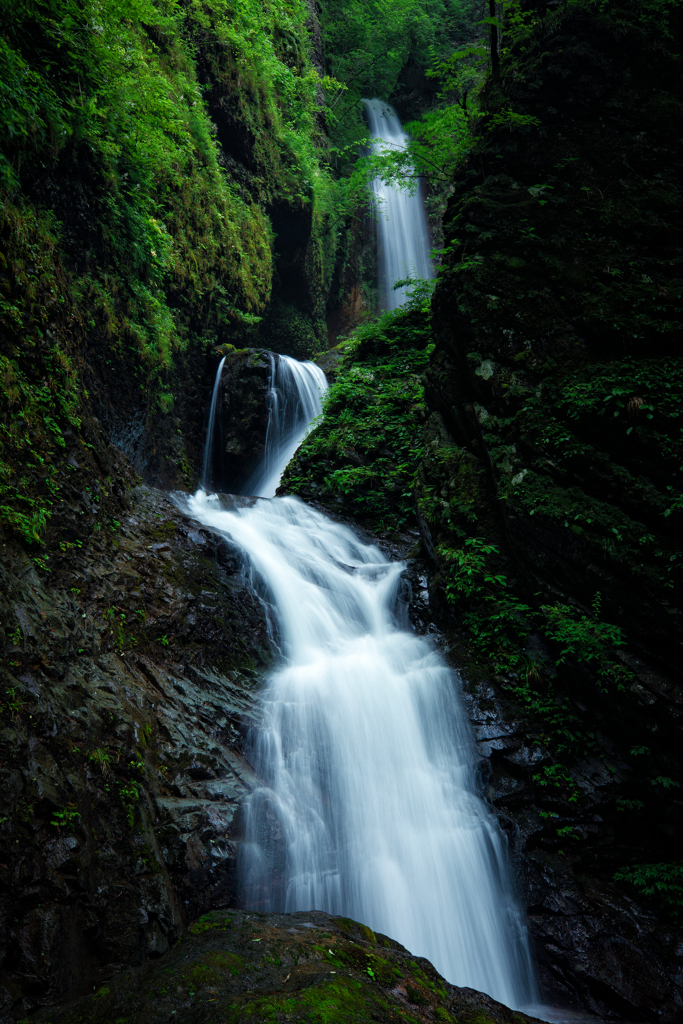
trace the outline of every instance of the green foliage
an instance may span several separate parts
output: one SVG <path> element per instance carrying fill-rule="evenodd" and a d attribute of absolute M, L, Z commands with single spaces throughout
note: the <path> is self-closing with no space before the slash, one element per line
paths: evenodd
<path fill-rule="evenodd" d="M 135 780 L 117 780 L 116 784 L 127 821 L 131 829 L 134 825 L 135 817 L 135 806 L 140 798 L 140 784 Z"/>
<path fill-rule="evenodd" d="M 105 776 L 111 772 L 111 762 L 112 758 L 110 752 L 103 748 L 95 748 L 88 756 L 90 761 L 91 761 L 98 765 Z"/>
<path fill-rule="evenodd" d="M 614 649 L 625 644 L 622 631 L 619 627 L 601 621 L 596 617 L 600 606 L 599 595 L 596 595 L 596 616 L 581 615 L 574 609 L 562 604 L 551 606 L 543 606 L 541 610 L 546 615 L 545 635 L 560 646 L 560 652 L 556 660 L 556 665 L 563 665 L 569 655 L 577 662 L 592 663 L 592 667 L 603 686 L 608 681 L 615 681 L 622 685 L 622 680 L 629 677 L 628 671 L 614 659 Z"/>
<path fill-rule="evenodd" d="M 424 400 L 421 376 L 429 357 L 431 338 L 421 290 L 416 288 L 412 304 L 363 324 L 343 346 L 344 358 L 337 370 L 326 401 L 322 420 L 303 443 L 282 482 L 288 490 L 305 495 L 323 494 L 327 500 L 336 500 L 380 530 L 397 530 L 414 520 L 412 485 L 422 452 L 419 434 L 424 415 Z"/>
<path fill-rule="evenodd" d="M 614 876 L 614 880 L 626 883 L 634 887 L 640 895 L 652 897 L 663 907 L 674 920 L 679 921 L 683 913 L 683 865 L 676 863 L 653 863 L 622 867 Z"/>
<path fill-rule="evenodd" d="M 74 804 L 70 804 L 59 810 L 52 811 L 52 818 L 50 824 L 54 827 L 60 828 L 64 827 L 74 829 L 78 822 L 81 816 L 76 809 Z"/>
<path fill-rule="evenodd" d="M 465 612 L 463 619 L 475 646 L 483 656 L 491 659 L 497 671 L 507 669 L 518 664 L 522 656 L 521 652 L 529 632 L 529 606 L 523 603 L 509 587 L 507 578 L 489 567 L 490 558 L 500 555 L 497 548 L 478 537 L 469 537 L 461 548 L 455 549 L 442 545 L 438 550 L 439 555 L 449 567 L 446 585 L 446 598 L 453 603 L 466 599 L 469 610 Z"/>
<path fill-rule="evenodd" d="M 52 318 L 69 322 L 69 310 L 63 294 L 63 275 L 55 259 L 56 235 L 54 219 L 23 204 L 16 205 L 6 199 L 0 210 L 0 261 L 6 273 L 0 299 L 0 328 L 6 337 L 16 341 L 0 353 L 0 522 L 19 534 L 29 544 L 40 543 L 59 492 L 57 466 L 65 447 L 64 430 L 80 427 L 78 378 L 71 356 L 46 327 Z M 32 493 L 27 484 L 29 474 L 40 479 L 40 491 Z"/>
<path fill-rule="evenodd" d="M 33 545 L 43 542 L 60 495 L 65 432 L 79 434 L 88 399 L 78 375 L 81 346 L 87 342 L 89 363 L 100 361 L 102 376 L 123 373 L 153 415 L 171 415 L 175 404 L 168 371 L 187 346 L 208 347 L 254 327 L 270 298 L 274 236 L 265 208 L 284 208 L 312 223 L 307 265 L 311 288 L 322 294 L 332 273 L 344 190 L 328 170 L 326 144 L 321 137 L 319 80 L 308 59 L 308 6 L 301 0 L 279 5 L 248 0 L 84 0 L 23 0 L 15 4 L 0 0 L 0 333 L 0 522 Z M 237 137 L 244 142 L 236 161 L 229 147 Z M 43 209 L 37 197 L 50 197 L 54 210 Z"/>
<path fill-rule="evenodd" d="M 368 182 L 376 177 L 388 184 L 397 185 L 414 194 L 421 178 L 428 179 L 433 187 L 438 183 L 450 185 L 454 169 L 467 153 L 472 143 L 470 123 L 462 108 L 456 104 L 450 104 L 424 114 L 420 120 L 407 123 L 404 128 L 411 134 L 404 149 L 394 148 L 387 144 L 378 147 L 376 151 L 360 158 L 354 170 L 353 182 Z"/>
<path fill-rule="evenodd" d="M 238 195 L 219 167 L 214 133 L 196 76 L 192 55 L 193 42 L 210 15 L 228 14 L 197 3 L 185 15 L 177 4 L 137 0 L 79 5 L 70 0 L 48 5 L 38 1 L 13 6 L 12 14 L 4 19 L 5 97 L 28 92 L 31 99 L 18 109 L 31 122 L 19 125 L 17 109 L 3 103 L 1 116 L 6 115 L 2 169 L 7 185 L 19 185 L 36 162 L 49 169 L 65 150 L 82 151 L 99 183 L 94 200 L 106 259 L 99 273 L 86 275 L 74 286 L 91 304 L 111 333 L 122 330 L 149 363 L 168 367 L 173 348 L 183 344 L 183 335 L 167 292 L 192 287 L 198 299 L 213 291 L 214 323 L 229 322 L 235 309 L 259 309 L 268 295 L 270 280 L 268 228 L 260 211 Z M 125 300 L 114 301 L 116 278 L 125 289 Z"/>
<path fill-rule="evenodd" d="M 323 82 L 329 107 L 328 118 L 337 138 L 346 125 L 361 127 L 357 115 L 359 98 L 378 96 L 389 99 L 399 86 L 402 73 L 409 67 L 413 80 L 421 78 L 424 92 L 428 84 L 424 76 L 434 62 L 445 59 L 459 40 L 471 33 L 477 5 L 470 0 L 372 0 L 326 0 L 323 4 L 323 34 L 326 46 L 329 79 Z"/>
<path fill-rule="evenodd" d="M 3 710 L 7 710 L 12 717 L 19 715 L 25 706 L 25 702 L 17 695 L 17 687 L 9 687 L 5 689 L 6 697 Z"/>
<path fill-rule="evenodd" d="M 529 717 L 540 726 L 543 738 L 556 756 L 584 755 L 595 747 L 595 734 L 586 727 L 571 700 L 557 685 L 559 671 L 570 661 L 575 665 L 584 663 L 592 670 L 598 690 L 606 694 L 611 686 L 620 690 L 632 675 L 616 656 L 616 649 L 624 643 L 621 628 L 600 620 L 601 600 L 599 593 L 595 596 L 592 616 L 560 603 L 535 609 L 523 602 L 505 575 L 495 566 L 501 562 L 499 548 L 479 537 L 469 537 L 459 549 L 441 545 L 436 552 L 445 567 L 445 588 L 447 599 L 459 608 L 463 625 L 474 648 L 496 673 L 504 673 L 509 680 L 505 685 Z M 578 791 L 565 764 L 558 762 L 533 776 L 540 787 L 550 786 L 564 790 L 571 802 L 578 800 Z M 555 651 L 553 665 L 534 662 L 524 651 L 529 636 L 534 631 L 543 636 Z"/>

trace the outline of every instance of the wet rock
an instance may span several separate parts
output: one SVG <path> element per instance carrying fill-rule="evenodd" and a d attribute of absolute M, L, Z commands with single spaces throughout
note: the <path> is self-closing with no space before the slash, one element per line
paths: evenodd
<path fill-rule="evenodd" d="M 161 1024 L 173 1020 L 196 1024 L 212 1021 L 323 1021 L 327 1024 L 365 1024 L 370 1021 L 397 1024 L 404 1021 L 474 1024 L 531 1024 L 535 1019 L 511 1010 L 482 993 L 454 986 L 445 981 L 426 959 L 414 956 L 393 940 L 352 921 L 315 911 L 290 914 L 248 914 L 234 911 L 209 913 L 195 922 L 171 952 L 143 968 L 108 982 L 88 997 L 34 1018 L 54 1024 L 94 1024 L 123 1018 L 130 1024 Z"/>
<path fill-rule="evenodd" d="M 222 537 L 187 518 L 167 495 L 142 487 L 130 492 L 113 530 L 63 552 L 56 544 L 47 574 L 20 546 L 6 538 L 0 574 L 0 608 L 7 641 L 0 673 L 0 950 L 2 969 L 0 1005 L 17 1018 L 48 1002 L 77 994 L 122 970 L 166 951 L 193 917 L 208 907 L 229 905 L 234 899 L 235 842 L 240 833 L 235 811 L 254 779 L 242 752 L 244 734 L 255 715 L 255 695 L 271 656 L 262 606 L 248 586 L 234 553 Z"/>

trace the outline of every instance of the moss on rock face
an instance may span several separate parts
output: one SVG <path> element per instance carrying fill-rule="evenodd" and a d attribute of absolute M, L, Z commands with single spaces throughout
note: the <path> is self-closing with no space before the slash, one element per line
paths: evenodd
<path fill-rule="evenodd" d="M 415 957 L 394 941 L 348 919 L 339 919 L 317 911 L 291 914 L 255 914 L 233 911 L 208 913 L 193 925 L 170 953 L 139 971 L 108 981 L 106 988 L 69 1006 L 44 1012 L 33 1019 L 58 1024 L 97 1024 L 121 1019 L 131 1024 L 160 1024 L 172 1019 L 191 1024 L 208 1022 L 238 1024 L 290 1021 L 311 1024 L 367 1024 L 370 1020 L 391 1024 L 419 1024 L 439 1021 L 466 1024 L 529 1024 L 535 1019 L 512 1011 L 483 994 L 449 985 L 426 960 Z"/>
<path fill-rule="evenodd" d="M 529 26 L 522 16 L 512 21 L 511 40 L 498 79 L 487 86 L 483 125 L 468 164 L 459 174 L 447 217 L 447 258 L 435 293 L 434 322 L 439 344 L 428 373 L 428 390 L 456 444 L 474 458 L 496 516 L 488 524 L 471 515 L 468 523 L 428 500 L 441 480 L 456 484 L 450 469 L 426 466 L 420 500 L 446 580 L 453 578 L 448 559 L 462 567 L 477 537 L 495 546 L 480 563 L 483 605 L 474 613 L 457 578 L 448 595 L 462 607 L 480 645 L 501 672 L 520 670 L 519 649 L 513 635 L 544 634 L 560 675 L 568 662 L 590 668 L 577 643 L 560 652 L 552 623 L 558 613 L 578 623 L 593 604 L 595 619 L 616 626 L 610 654 L 614 687 L 634 686 L 635 678 L 626 654 L 618 670 L 618 648 L 627 638 L 633 652 L 677 675 L 682 638 L 678 606 L 683 560 L 679 523 L 683 449 L 680 409 L 683 402 L 683 286 L 679 258 L 683 227 L 683 199 L 676 171 L 683 157 L 678 127 L 683 123 L 683 99 L 676 53 L 682 25 L 673 5 L 664 4 L 641 16 L 626 3 L 607 10 L 590 3 L 576 3 Z M 622 749 L 638 731 L 633 715 L 621 708 Z M 522 597 L 515 598 L 503 574 L 506 567 Z M 622 28 L 618 41 L 612 29 L 617 16 Z M 520 127 L 510 112 L 528 119 Z"/>
<path fill-rule="evenodd" d="M 425 408 L 421 376 L 429 360 L 431 338 L 428 313 L 417 303 L 412 307 L 388 313 L 359 327 L 350 340 L 337 348 L 344 355 L 336 367 L 321 424 L 305 439 L 283 477 L 282 489 L 328 505 L 338 511 L 342 509 L 373 529 L 390 532 L 415 523 L 412 485 L 422 451 L 421 436 Z"/>
<path fill-rule="evenodd" d="M 468 162 L 458 173 L 446 220 L 447 254 L 432 304 L 436 347 L 425 381 L 433 413 L 428 450 L 442 454 L 424 459 L 416 496 L 433 565 L 433 589 L 450 621 L 453 646 L 469 673 L 523 720 L 539 830 L 527 844 L 531 894 L 539 892 L 538 865 L 552 861 L 581 893 L 588 876 L 592 890 L 612 891 L 615 877 L 629 896 L 639 892 L 667 935 L 667 915 L 680 913 L 678 878 L 683 820 L 676 795 L 683 780 L 681 752 L 681 546 L 683 281 L 680 261 L 683 215 L 680 180 L 683 91 L 680 78 L 681 8 L 668 2 L 640 9 L 627 3 L 576 2 L 555 11 L 537 4 L 528 15 L 513 8 L 500 77 L 486 85 L 481 129 Z M 548 908 L 533 919 L 546 982 L 551 990 L 575 953 L 555 954 Z M 660 1000 L 645 976 L 649 940 L 640 939 L 639 980 L 628 990 L 615 984 L 614 996 L 649 1005 Z M 587 982 L 597 1009 L 600 1000 L 598 980 Z"/>
<path fill-rule="evenodd" d="M 299 288 L 297 319 L 273 337 L 285 349 L 304 356 L 320 346 L 322 316 L 339 236 L 337 186 L 331 175 L 319 119 L 319 77 L 309 58 L 309 6 L 300 0 L 284 6 L 211 0 L 183 9 L 148 0 L 137 0 L 123 7 L 115 0 L 98 4 L 37 1 L 5 9 L 0 44 L 0 273 L 0 522 L 36 545 L 46 532 L 55 467 L 63 461 L 62 431 L 75 432 L 94 410 L 110 439 L 129 455 L 149 484 L 194 486 L 201 456 L 202 412 L 211 395 L 206 369 L 217 343 L 253 344 L 274 291 L 288 304 L 292 287 Z"/>

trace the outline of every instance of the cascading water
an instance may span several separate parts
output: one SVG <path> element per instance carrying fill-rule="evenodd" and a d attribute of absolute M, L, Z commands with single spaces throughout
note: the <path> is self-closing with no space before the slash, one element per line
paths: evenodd
<path fill-rule="evenodd" d="M 240 490 L 245 494 L 266 497 L 273 497 L 285 468 L 310 429 L 312 421 L 322 412 L 322 400 L 327 390 L 327 383 L 324 372 L 312 362 L 301 363 L 291 357 L 270 353 L 271 366 L 268 399 L 268 419 L 264 455 L 257 468 Z"/>
<path fill-rule="evenodd" d="M 242 849 L 241 875 L 245 901 L 252 909 L 290 911 L 316 908 L 349 916 L 397 939 L 415 954 L 427 956 L 450 982 L 479 989 L 516 1008 L 534 1002 L 533 979 L 523 917 L 513 893 L 502 836 L 487 806 L 478 794 L 475 752 L 453 674 L 427 642 L 396 624 L 397 591 L 403 565 L 387 561 L 377 548 L 360 542 L 347 527 L 336 524 L 292 497 L 256 502 L 250 507 L 226 511 L 200 491 L 189 503 L 190 514 L 227 535 L 246 552 L 274 607 L 283 664 L 272 675 L 263 696 L 264 723 L 251 740 L 251 758 L 262 785 L 245 804 L 246 836 Z"/>
<path fill-rule="evenodd" d="M 220 384 L 222 372 L 226 357 L 223 357 L 219 364 L 213 388 L 205 445 L 202 472 L 202 485 L 207 489 L 211 487 L 212 459 L 217 404 L 220 391 Z"/>
<path fill-rule="evenodd" d="M 429 235 L 423 203 L 418 190 L 413 194 L 394 185 L 387 185 L 376 177 L 371 184 L 378 206 L 378 249 L 381 307 L 388 310 L 395 309 L 407 300 L 406 286 L 394 290 L 393 286 L 396 281 L 414 277 L 429 279 L 433 278 L 433 269 L 429 257 Z M 405 149 L 407 137 L 393 108 L 379 99 L 363 100 L 371 136 L 382 141 L 373 143 L 372 150 L 376 152 L 386 148 Z"/>
<path fill-rule="evenodd" d="M 242 548 L 274 611 L 275 641 L 283 658 L 263 693 L 263 721 L 250 740 L 252 763 L 262 783 L 244 804 L 246 831 L 240 866 L 244 904 L 256 910 L 318 910 L 347 915 L 395 938 L 414 953 L 428 957 L 450 982 L 484 991 L 512 1007 L 534 1004 L 536 995 L 524 919 L 513 890 L 504 841 L 495 818 L 479 794 L 475 750 L 454 675 L 431 645 L 400 624 L 402 564 L 389 562 L 378 549 L 290 496 L 225 510 L 215 496 L 200 491 L 187 502 L 190 514 L 227 535 Z M 283 470 L 321 408 L 320 395 L 327 385 L 320 369 L 282 356 L 273 356 L 265 457 L 242 493 L 273 496 Z M 390 286 L 409 273 L 430 278 L 427 231 L 420 199 L 374 183 L 387 202 L 380 217 L 380 247 L 387 307 L 396 308 L 406 295 Z M 406 142 L 397 117 L 385 103 L 365 101 L 372 133 L 398 146 Z"/>

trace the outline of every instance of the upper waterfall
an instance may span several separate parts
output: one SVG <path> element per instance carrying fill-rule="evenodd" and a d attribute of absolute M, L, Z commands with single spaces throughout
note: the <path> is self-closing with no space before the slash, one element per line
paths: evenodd
<path fill-rule="evenodd" d="M 388 185 L 376 177 L 371 184 L 378 204 L 378 249 L 381 308 L 390 310 L 399 307 L 408 298 L 405 286 L 394 290 L 394 282 L 410 277 L 429 279 L 434 276 L 429 254 L 429 232 L 423 204 L 419 189 L 413 194 L 395 185 Z M 408 138 L 394 109 L 381 99 L 363 100 L 372 138 L 382 140 L 371 145 L 374 153 L 386 148 L 404 149 Z"/>

